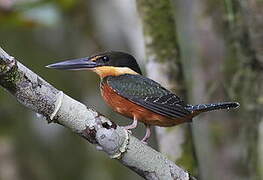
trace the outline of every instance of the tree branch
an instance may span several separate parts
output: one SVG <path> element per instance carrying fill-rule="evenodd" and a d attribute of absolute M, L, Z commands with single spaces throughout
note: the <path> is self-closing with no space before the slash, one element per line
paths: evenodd
<path fill-rule="evenodd" d="M 22 104 L 32 110 L 44 116 L 49 123 L 57 123 L 68 128 L 89 141 L 90 143 L 95 144 L 112 158 L 116 158 L 124 165 L 137 173 L 146 179 L 172 179 L 183 180 L 194 179 L 189 174 L 164 156 L 150 147 L 142 143 L 137 139 L 131 135 L 125 130 L 99 113 L 89 108 L 58 90 L 48 83 L 43 79 L 20 63 L 13 57 L 7 54 L 4 50 L 0 48 L 0 85 L 13 95 Z"/>

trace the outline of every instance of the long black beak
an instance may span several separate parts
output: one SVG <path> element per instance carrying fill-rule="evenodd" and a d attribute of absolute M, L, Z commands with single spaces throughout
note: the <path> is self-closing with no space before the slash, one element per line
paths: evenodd
<path fill-rule="evenodd" d="M 88 69 L 97 67 L 97 66 L 96 62 L 92 61 L 87 57 L 88 58 L 84 58 L 69 60 L 60 62 L 52 64 L 45 66 L 48 68 L 58 69 L 65 70 L 77 70 Z"/>

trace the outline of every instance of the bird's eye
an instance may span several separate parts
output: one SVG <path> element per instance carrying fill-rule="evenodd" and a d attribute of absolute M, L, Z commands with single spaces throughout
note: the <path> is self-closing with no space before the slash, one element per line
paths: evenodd
<path fill-rule="evenodd" d="M 108 62 L 109 61 L 109 57 L 105 56 L 102 58 L 102 59 L 104 63 Z"/>

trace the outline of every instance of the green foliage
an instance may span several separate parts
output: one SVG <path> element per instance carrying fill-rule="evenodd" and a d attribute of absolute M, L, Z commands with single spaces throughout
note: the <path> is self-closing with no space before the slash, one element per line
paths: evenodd
<path fill-rule="evenodd" d="M 76 5 L 78 2 L 78 0 L 59 0 L 54 2 L 58 3 L 57 4 L 65 10 L 69 10 L 76 6 Z"/>

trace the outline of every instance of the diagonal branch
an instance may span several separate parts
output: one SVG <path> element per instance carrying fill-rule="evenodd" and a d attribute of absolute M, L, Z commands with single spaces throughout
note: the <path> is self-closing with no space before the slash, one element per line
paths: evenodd
<path fill-rule="evenodd" d="M 0 85 L 13 95 L 22 104 L 32 110 L 44 116 L 49 123 L 57 123 L 68 128 L 82 137 L 86 139 L 91 143 L 97 145 L 102 150 L 108 154 L 111 158 L 115 158 L 124 165 L 137 173 L 146 179 L 170 179 L 185 180 L 192 179 L 188 172 L 185 171 L 161 154 L 150 147 L 142 143 L 137 139 L 131 135 L 125 130 L 99 113 L 89 108 L 58 90 L 48 83 L 43 79 L 20 63 L 13 57 L 7 54 L 4 50 L 0 48 Z"/>

